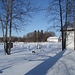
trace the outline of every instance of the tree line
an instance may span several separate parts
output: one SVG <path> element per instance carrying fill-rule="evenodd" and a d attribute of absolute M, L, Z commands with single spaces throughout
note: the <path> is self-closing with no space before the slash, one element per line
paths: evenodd
<path fill-rule="evenodd" d="M 48 31 L 44 32 L 43 31 L 42 29 L 40 33 L 39 29 L 37 32 L 36 30 L 33 32 L 27 33 L 27 35 L 25 35 L 22 37 L 11 37 L 11 41 L 14 42 L 46 42 L 48 37 L 52 37 L 56 35 L 55 34 L 54 32 L 46 32 Z M 0 42 L 3 42 L 3 38 L 0 38 Z M 9 38 L 6 39 L 9 40 Z"/>

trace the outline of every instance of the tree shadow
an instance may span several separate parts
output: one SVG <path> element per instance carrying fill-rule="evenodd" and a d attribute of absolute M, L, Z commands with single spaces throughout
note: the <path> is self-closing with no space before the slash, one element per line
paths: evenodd
<path fill-rule="evenodd" d="M 53 57 L 51 57 L 43 62 L 43 63 L 40 64 L 28 72 L 29 73 L 23 74 L 26 75 L 46 75 L 47 71 L 60 59 L 64 53 L 66 51 L 62 51 L 60 52 Z"/>
<path fill-rule="evenodd" d="M 2 73 L 4 72 L 0 70 L 0 73 Z"/>
<path fill-rule="evenodd" d="M 0 69 L 0 73 L 3 73 L 2 69 L 3 70 L 10 68 L 12 66 L 10 66 Z"/>

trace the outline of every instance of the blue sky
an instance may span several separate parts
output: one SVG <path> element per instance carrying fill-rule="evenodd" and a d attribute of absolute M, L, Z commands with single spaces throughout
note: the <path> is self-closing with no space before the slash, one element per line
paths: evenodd
<path fill-rule="evenodd" d="M 34 19 L 33 17 L 30 23 L 29 21 L 29 23 L 26 27 L 25 30 L 17 33 L 13 31 L 12 34 L 12 36 L 14 36 L 14 32 L 16 36 L 23 36 L 30 32 L 32 32 L 36 30 L 36 31 L 40 30 L 39 31 L 43 30 L 45 32 L 47 29 L 49 25 L 48 24 L 45 18 L 45 14 L 46 14 L 44 11 L 39 13 L 35 16 L 34 15 Z M 42 15 L 42 13 L 43 13 L 43 14 Z"/>
<path fill-rule="evenodd" d="M 13 29 L 12 34 L 12 36 L 18 36 L 22 37 L 27 34 L 27 33 L 32 32 L 36 30 L 36 31 L 40 30 L 39 31 L 43 30 L 45 32 L 49 26 L 53 24 L 53 22 L 49 24 L 48 23 L 45 16 L 47 14 L 46 11 L 41 11 L 36 14 L 38 15 L 34 15 L 34 16 L 31 20 L 31 21 L 26 27 L 24 31 L 21 31 L 17 33 L 16 31 L 15 33 Z M 37 3 L 38 1 L 38 5 L 41 5 L 41 7 L 47 7 L 48 5 L 48 0 L 33 0 L 32 1 Z M 2 36 L 2 34 L 0 34 L 1 38 Z M 61 35 L 59 33 L 56 34 Z M 52 29 L 51 31 L 53 31 Z M 2 33 L 2 32 L 1 31 L 1 33 Z M 31 0 L 30 0 L 30 1 L 31 1 Z"/>
<path fill-rule="evenodd" d="M 30 23 L 26 26 L 25 31 L 22 31 L 18 33 L 15 32 L 16 36 L 23 36 L 30 32 L 32 32 L 36 30 L 36 31 L 40 30 L 39 31 L 43 30 L 45 32 L 47 29 L 49 25 L 46 20 L 45 18 L 46 12 L 47 11 L 39 11 L 36 15 L 35 14 L 33 18 L 32 18 Z M 48 0 L 32 0 L 32 1 L 37 3 L 38 1 L 38 5 L 41 5 L 41 7 L 47 7 L 48 5 Z M 12 36 L 14 36 L 14 32 L 12 32 Z"/>

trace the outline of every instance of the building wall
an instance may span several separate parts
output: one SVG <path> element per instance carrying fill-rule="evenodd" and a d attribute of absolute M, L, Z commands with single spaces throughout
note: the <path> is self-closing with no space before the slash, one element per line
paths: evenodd
<path fill-rule="evenodd" d="M 46 39 L 48 40 L 46 41 L 51 42 L 58 42 L 59 38 L 60 37 L 50 37 Z"/>
<path fill-rule="evenodd" d="M 74 49 L 74 31 L 67 31 L 66 42 L 66 49 Z"/>

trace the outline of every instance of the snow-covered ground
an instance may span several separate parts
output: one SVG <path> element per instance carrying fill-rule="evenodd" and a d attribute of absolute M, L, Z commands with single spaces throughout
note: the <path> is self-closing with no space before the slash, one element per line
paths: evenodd
<path fill-rule="evenodd" d="M 0 75 L 75 75 L 75 51 L 73 50 L 69 50 L 61 51 L 61 43 L 51 43 L 47 42 L 37 43 L 24 43 L 20 42 L 22 43 L 14 43 L 14 46 L 11 51 L 11 55 L 4 55 L 4 52 L 3 45 L 4 44 L 0 43 Z"/>

